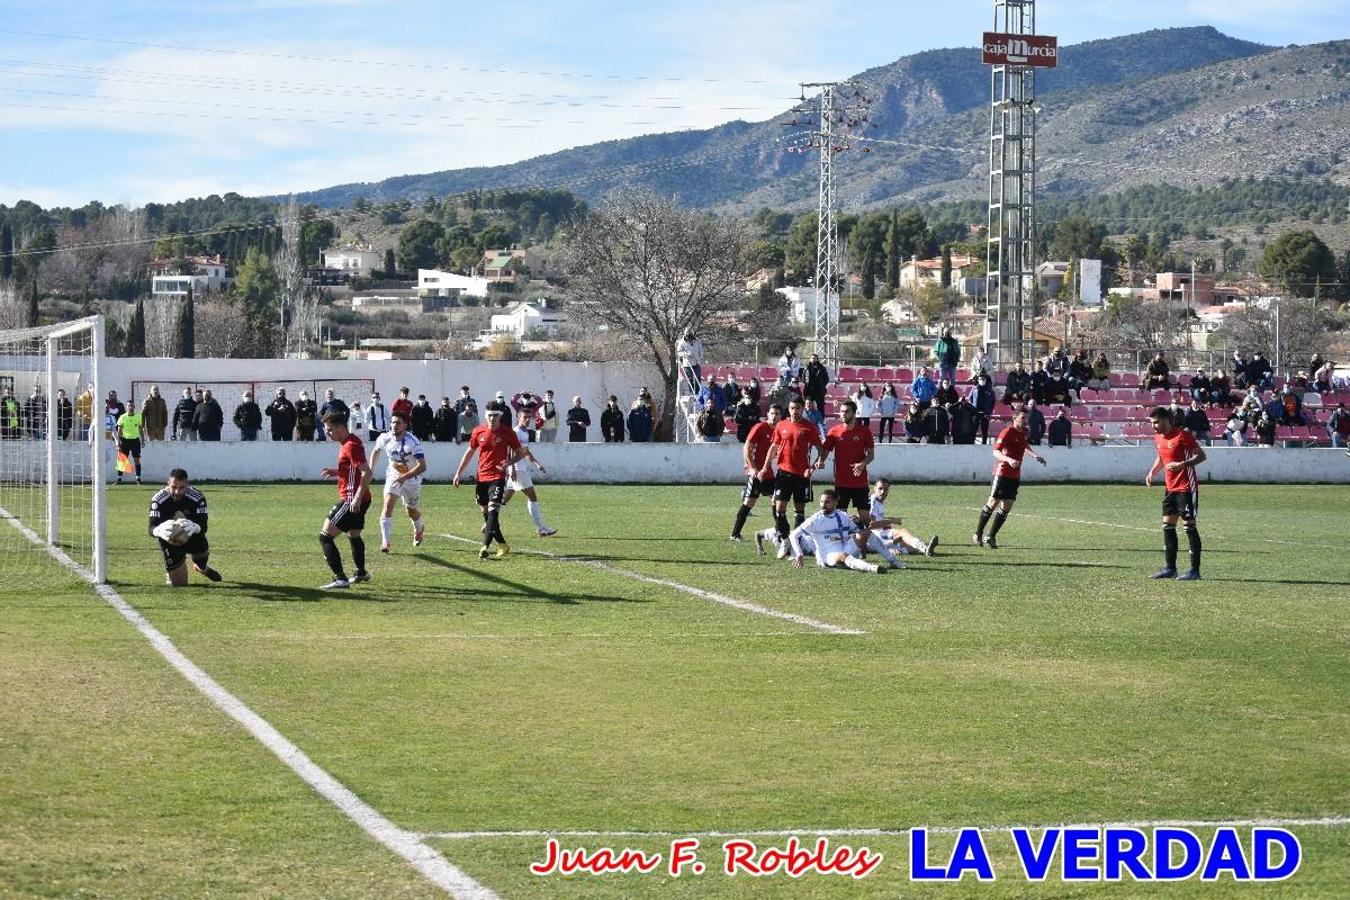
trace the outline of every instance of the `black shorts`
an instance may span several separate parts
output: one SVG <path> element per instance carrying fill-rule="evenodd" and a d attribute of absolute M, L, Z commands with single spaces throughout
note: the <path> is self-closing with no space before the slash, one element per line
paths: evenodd
<path fill-rule="evenodd" d="M 354 506 L 349 506 L 347 502 L 341 502 L 332 507 L 327 517 L 329 522 L 339 531 L 344 533 L 364 529 L 365 525 L 365 514 L 372 500 L 366 499 L 364 503 Z"/>
<path fill-rule="evenodd" d="M 483 506 L 495 505 L 500 507 L 503 502 L 507 482 L 505 478 L 488 481 L 479 481 L 476 485 L 475 492 L 478 505 Z"/>
<path fill-rule="evenodd" d="M 1178 492 L 1165 492 L 1162 503 L 1162 512 L 1164 516 L 1177 516 L 1183 519 L 1195 519 L 1198 514 L 1198 491 L 1193 490 Z"/>
<path fill-rule="evenodd" d="M 805 504 L 813 500 L 813 493 L 810 477 L 798 475 L 784 471 L 778 471 L 775 477 L 774 484 L 773 499 L 778 502 L 785 502 L 790 499 L 797 503 Z"/>
<path fill-rule="evenodd" d="M 838 504 L 840 509 L 847 509 L 851 504 L 860 511 L 870 511 L 870 503 L 869 488 L 865 486 L 861 487 L 841 487 L 836 485 L 834 489 L 838 497 Z"/>
<path fill-rule="evenodd" d="M 1009 478 L 1002 476 L 995 476 L 992 481 L 991 496 L 997 500 L 1016 501 L 1021 479 Z"/>
<path fill-rule="evenodd" d="M 183 564 L 188 555 L 201 556 L 209 553 L 209 546 L 205 534 L 200 533 L 193 535 L 186 543 L 179 545 L 174 545 L 159 538 L 160 546 L 164 560 L 166 572 L 173 571 Z"/>
<path fill-rule="evenodd" d="M 141 455 L 142 443 L 140 438 L 119 438 L 118 443 L 118 451 L 133 457 L 138 457 Z"/>
<path fill-rule="evenodd" d="M 749 475 L 747 479 L 743 490 L 742 499 L 743 503 L 762 496 L 772 496 L 775 485 L 774 479 L 761 479 L 756 475 Z"/>

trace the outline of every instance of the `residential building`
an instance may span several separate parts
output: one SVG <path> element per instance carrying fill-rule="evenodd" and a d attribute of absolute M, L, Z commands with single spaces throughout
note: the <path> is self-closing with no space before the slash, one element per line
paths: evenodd
<path fill-rule="evenodd" d="M 903 288 L 917 288 L 929 284 L 941 284 L 942 260 L 940 256 L 922 260 L 913 257 L 901 265 L 899 275 L 899 285 Z M 978 261 L 973 257 L 962 255 L 953 255 L 951 261 L 951 282 L 954 287 L 958 280 L 965 277 L 966 271 Z"/>
<path fill-rule="evenodd" d="M 1044 296 L 1052 298 L 1059 296 L 1063 290 L 1064 284 L 1069 275 L 1071 264 L 1067 261 L 1045 261 L 1037 265 L 1035 271 L 1037 285 Z"/>
<path fill-rule="evenodd" d="M 451 291 L 457 291 L 464 295 L 482 298 L 486 297 L 490 281 L 487 277 L 473 276 L 466 276 L 434 269 L 418 269 L 418 296 L 452 296 Z"/>
<path fill-rule="evenodd" d="M 367 245 L 361 246 L 350 245 L 342 247 L 330 248 L 321 251 L 322 267 L 341 271 L 351 277 L 370 277 L 373 271 L 383 269 L 383 253 Z"/>
<path fill-rule="evenodd" d="M 152 296 L 187 296 L 189 285 L 195 295 L 226 290 L 233 284 L 233 273 L 220 255 L 210 257 L 202 256 L 192 257 L 185 260 L 153 260 L 149 266 L 152 277 Z M 192 268 L 192 274 L 180 274 L 182 268 Z"/>

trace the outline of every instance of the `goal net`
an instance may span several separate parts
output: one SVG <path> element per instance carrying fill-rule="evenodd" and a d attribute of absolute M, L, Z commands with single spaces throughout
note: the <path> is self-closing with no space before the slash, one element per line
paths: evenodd
<path fill-rule="evenodd" d="M 38 588 L 58 575 L 52 558 L 94 582 L 106 581 L 105 475 L 114 463 L 115 450 L 109 438 L 99 374 L 103 342 L 103 322 L 99 316 L 46 327 L 0 330 L 0 584 L 18 589 Z"/>

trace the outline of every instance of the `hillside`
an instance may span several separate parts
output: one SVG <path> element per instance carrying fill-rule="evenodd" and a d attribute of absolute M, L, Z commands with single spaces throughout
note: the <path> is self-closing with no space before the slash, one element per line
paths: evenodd
<path fill-rule="evenodd" d="M 1339 43 L 1276 50 L 1225 36 L 1209 26 L 1155 31 L 1062 47 L 1060 67 L 1041 75 L 1043 187 L 1050 192 L 1082 192 L 1120 184 L 1131 175 L 1181 166 L 1183 175 L 1200 172 L 1189 164 L 1198 148 L 1221 133 L 1228 146 L 1246 151 L 1235 171 L 1231 157 L 1206 148 L 1216 170 L 1234 174 L 1277 174 L 1293 164 L 1307 171 L 1342 174 L 1323 151 L 1346 134 L 1343 77 L 1350 68 L 1350 45 Z M 814 165 L 810 156 L 784 152 L 785 113 L 763 123 L 730 122 L 712 129 L 653 135 L 574 148 L 511 165 L 402 176 L 380 182 L 344 185 L 298 195 L 300 200 L 328 207 L 348 206 L 361 196 L 373 201 L 425 198 L 502 185 L 558 186 L 592 201 L 618 184 L 639 184 L 676 195 L 688 205 L 728 210 L 760 207 L 799 208 L 815 202 Z M 988 74 L 974 47 L 925 51 L 857 75 L 876 93 L 872 153 L 843 153 L 838 164 L 841 202 L 860 208 L 899 199 L 962 199 L 983 191 L 987 121 Z M 1262 132 L 1277 128 L 1288 137 L 1306 115 L 1328 115 L 1327 133 L 1300 138 L 1297 160 Z"/>

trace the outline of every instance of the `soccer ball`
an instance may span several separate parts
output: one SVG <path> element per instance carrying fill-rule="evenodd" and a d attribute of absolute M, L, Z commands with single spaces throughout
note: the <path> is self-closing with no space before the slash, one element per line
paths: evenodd
<path fill-rule="evenodd" d="M 187 542 L 192 536 L 200 531 L 200 526 L 190 520 L 182 518 L 175 518 L 160 523 L 153 531 L 154 535 L 172 545 L 179 546 Z"/>

